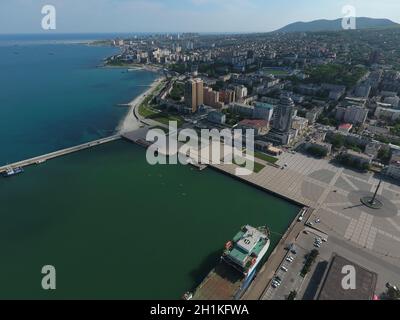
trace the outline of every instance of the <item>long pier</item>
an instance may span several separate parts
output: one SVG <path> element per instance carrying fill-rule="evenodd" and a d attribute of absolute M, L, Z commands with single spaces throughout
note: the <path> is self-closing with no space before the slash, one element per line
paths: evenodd
<path fill-rule="evenodd" d="M 83 144 L 68 148 L 53 152 L 43 155 L 25 160 L 17 162 L 0 167 L 0 173 L 5 172 L 7 168 L 24 167 L 44 162 L 51 159 L 59 157 L 86 149 L 114 141 L 122 138 L 120 134 L 115 135 L 93 141 L 89 142 Z"/>

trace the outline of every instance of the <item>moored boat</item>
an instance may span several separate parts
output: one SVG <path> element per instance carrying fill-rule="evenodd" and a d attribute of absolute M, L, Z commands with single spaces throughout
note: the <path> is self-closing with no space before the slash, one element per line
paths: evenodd
<path fill-rule="evenodd" d="M 263 227 L 255 228 L 247 224 L 229 241 L 225 245 L 223 253 L 217 266 L 212 270 L 195 291 L 192 298 L 195 300 L 228 300 L 239 299 L 247 289 L 252 281 L 263 262 L 270 245 L 270 233 L 267 227 Z"/>
<path fill-rule="evenodd" d="M 16 168 L 9 167 L 9 169 L 8 167 L 4 173 L 3 171 L 3 177 L 9 177 L 20 174 L 24 172 L 24 169 L 21 167 L 14 167 Z"/>

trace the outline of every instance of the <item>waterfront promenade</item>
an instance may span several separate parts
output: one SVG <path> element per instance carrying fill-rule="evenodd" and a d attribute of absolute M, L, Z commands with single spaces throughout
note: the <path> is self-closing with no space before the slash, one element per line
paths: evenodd
<path fill-rule="evenodd" d="M 10 164 L 0 167 L 0 173 L 4 172 L 10 167 L 14 168 L 15 167 L 24 167 L 29 166 L 35 164 L 39 164 L 48 160 L 59 157 L 86 149 L 96 146 L 111 142 L 117 140 L 121 138 L 120 134 L 115 135 L 93 141 L 82 144 L 72 147 L 53 152 L 43 155 L 25 160 Z"/>
<path fill-rule="evenodd" d="M 318 159 L 301 154 L 284 153 L 279 159 L 277 168 L 268 165 L 258 173 L 254 173 L 248 176 L 235 177 L 235 165 L 212 165 L 219 171 L 227 174 L 259 188 L 309 207 L 313 209 L 311 215 L 301 223 L 294 222 L 294 226 L 287 236 L 283 238 L 242 299 L 260 299 L 283 259 L 286 252 L 284 248 L 291 243 L 295 242 L 304 229 L 304 222 L 309 221 L 314 223 L 318 219 L 317 228 L 329 236 L 329 242 L 325 245 L 327 253 L 322 252 L 325 260 L 329 260 L 331 252 L 340 254 L 354 261 L 375 272 L 379 275 L 376 290 L 379 294 L 385 291 L 386 282 L 396 283 L 400 282 L 400 186 L 388 180 L 384 180 L 378 193 L 379 199 L 385 203 L 384 210 L 373 210 L 361 205 L 360 198 L 364 195 L 369 195 L 375 190 L 380 178 L 372 173 L 363 173 L 339 167 L 325 159 Z M 314 249 L 311 243 L 307 250 Z M 255 161 L 265 164 L 261 159 Z"/>

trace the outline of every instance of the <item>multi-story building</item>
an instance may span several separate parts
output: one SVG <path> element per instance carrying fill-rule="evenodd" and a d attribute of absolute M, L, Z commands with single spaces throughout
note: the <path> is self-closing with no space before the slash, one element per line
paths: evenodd
<path fill-rule="evenodd" d="M 203 93 L 204 83 L 201 79 L 196 79 L 196 91 L 197 99 L 196 97 L 197 103 L 197 107 L 204 104 L 204 97 Z"/>
<path fill-rule="evenodd" d="M 400 154 L 394 154 L 387 169 L 386 174 L 391 177 L 396 179 L 400 179 Z"/>
<path fill-rule="evenodd" d="M 257 120 L 251 119 L 246 119 L 239 122 L 238 127 L 244 130 L 248 129 L 252 129 L 255 131 L 255 135 L 264 135 L 268 133 L 269 127 L 269 123 L 265 120 L 261 120 L 255 119 Z"/>
<path fill-rule="evenodd" d="M 378 118 L 384 118 L 389 120 L 394 121 L 400 118 L 400 110 L 396 109 L 386 108 L 379 106 L 376 108 L 375 115 Z"/>
<path fill-rule="evenodd" d="M 369 110 L 364 107 L 355 105 L 351 105 L 347 107 L 338 107 L 336 110 L 336 118 L 337 120 L 352 124 L 364 124 L 366 120 L 368 115 L 368 111 Z"/>
<path fill-rule="evenodd" d="M 215 111 L 211 111 L 207 116 L 207 120 L 213 123 L 220 124 L 225 124 L 226 120 L 226 115 L 221 112 Z"/>
<path fill-rule="evenodd" d="M 274 111 L 274 116 L 273 129 L 280 132 L 287 133 L 291 129 L 294 113 L 294 103 L 292 99 L 286 96 L 282 96 L 279 103 L 277 107 Z"/>
<path fill-rule="evenodd" d="M 293 118 L 292 125 L 292 129 L 293 129 L 297 130 L 299 134 L 301 134 L 307 129 L 308 125 L 308 120 L 305 118 L 300 117 L 296 116 L 294 117 Z"/>
<path fill-rule="evenodd" d="M 369 97 L 371 90 L 371 86 L 366 84 L 364 84 L 356 87 L 354 94 L 356 97 L 367 98 Z"/>
<path fill-rule="evenodd" d="M 292 132 L 292 125 L 294 113 L 294 109 L 295 105 L 292 99 L 285 95 L 282 95 L 279 104 L 274 110 L 274 117 L 272 130 L 269 133 L 267 138 L 271 141 L 277 144 L 284 145 L 289 144 L 293 136 Z"/>
<path fill-rule="evenodd" d="M 248 89 L 243 85 L 238 85 L 240 86 L 236 86 L 235 89 L 236 100 L 239 101 L 240 101 L 245 98 L 248 94 Z"/>
<path fill-rule="evenodd" d="M 204 104 L 208 106 L 210 106 L 217 109 L 221 109 L 224 105 L 224 103 L 220 102 L 219 99 L 219 93 L 218 91 L 214 91 L 213 89 L 208 87 L 204 87 L 203 92 L 204 100 Z"/>
<path fill-rule="evenodd" d="M 235 91 L 228 89 L 229 90 L 220 91 L 220 102 L 222 102 L 226 104 L 228 104 L 232 103 L 236 101 L 236 98 Z"/>
<path fill-rule="evenodd" d="M 204 103 L 203 94 L 203 81 L 200 79 L 189 79 L 185 84 L 185 94 L 184 92 L 186 106 L 190 108 L 192 113 L 194 113 L 197 111 L 198 107 Z"/>
<path fill-rule="evenodd" d="M 351 150 L 347 150 L 344 154 L 350 159 L 353 161 L 357 161 L 362 167 L 365 164 L 371 165 L 373 158 L 373 156 L 358 152 Z"/>
<path fill-rule="evenodd" d="M 252 117 L 254 113 L 254 108 L 253 106 L 239 103 L 233 103 L 229 105 L 229 109 L 236 113 L 240 114 L 246 117 Z"/>
<path fill-rule="evenodd" d="M 317 110 L 311 110 L 306 113 L 306 119 L 308 120 L 309 124 L 314 124 L 316 121 L 318 117 L 319 113 Z"/>
<path fill-rule="evenodd" d="M 274 106 L 268 103 L 256 102 L 254 105 L 253 118 L 258 119 L 263 119 L 268 121 L 269 122 L 271 121 L 273 116 Z"/>

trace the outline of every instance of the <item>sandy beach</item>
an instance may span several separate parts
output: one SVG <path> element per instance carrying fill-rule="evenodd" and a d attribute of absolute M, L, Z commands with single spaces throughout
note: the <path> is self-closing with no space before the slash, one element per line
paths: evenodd
<path fill-rule="evenodd" d="M 140 121 L 140 116 L 138 112 L 134 113 L 135 110 L 153 90 L 157 89 L 156 88 L 165 77 L 159 77 L 154 81 L 148 89 L 143 93 L 130 102 L 129 101 L 128 106 L 129 110 L 124 118 L 119 125 L 117 130 L 119 133 L 123 133 L 133 131 L 138 129 L 143 125 Z"/>

